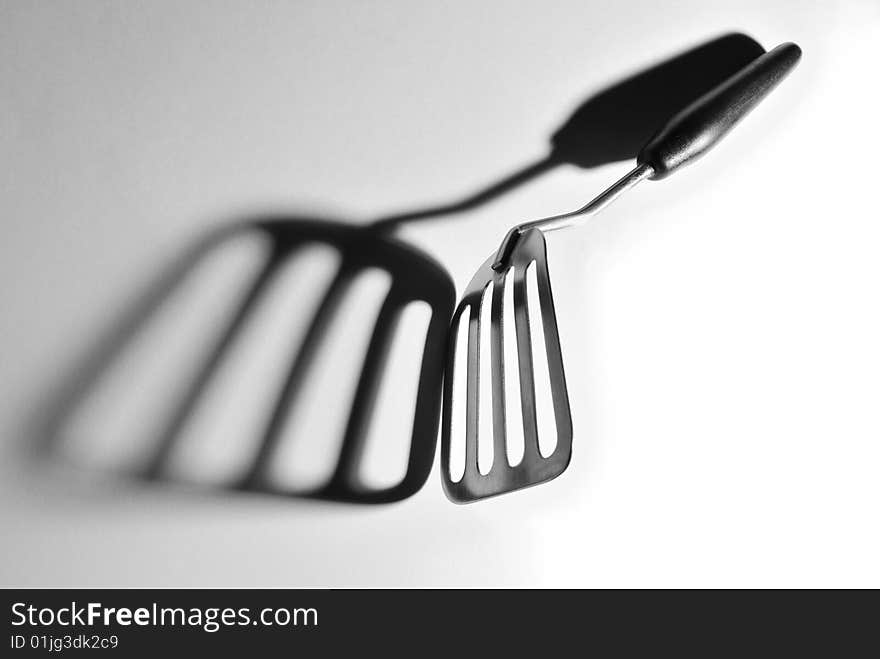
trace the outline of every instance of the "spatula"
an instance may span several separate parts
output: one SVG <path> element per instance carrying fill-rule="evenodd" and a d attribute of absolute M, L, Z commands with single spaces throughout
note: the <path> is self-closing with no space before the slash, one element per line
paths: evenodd
<path fill-rule="evenodd" d="M 235 309 L 218 324 L 218 335 L 204 338 L 206 350 L 175 366 L 174 380 L 183 383 L 159 418 L 155 434 L 144 438 L 143 463 L 131 467 L 150 479 L 186 480 L 191 474 L 174 469 L 194 438 L 186 429 L 251 327 L 256 324 L 286 269 L 300 262 L 318 246 L 339 256 L 338 270 L 311 313 L 303 309 L 305 333 L 290 338 L 289 349 L 277 353 L 283 376 L 268 387 L 270 400 L 252 433 L 241 432 L 237 445 L 256 450 L 234 456 L 235 479 L 215 478 L 217 486 L 286 495 L 367 503 L 396 501 L 411 495 L 423 485 L 434 461 L 448 324 L 454 308 L 455 294 L 451 278 L 438 262 L 394 234 L 399 227 L 427 220 L 452 217 L 474 209 L 560 166 L 590 168 L 632 158 L 656 126 L 765 52 L 759 44 L 746 35 L 734 33 L 721 36 L 652 64 L 588 97 L 553 134 L 548 152 L 528 165 L 463 198 L 388 216 L 363 225 L 286 215 L 253 218 L 212 232 L 185 254 L 130 311 L 120 324 L 96 342 L 97 349 L 65 384 L 51 412 L 40 415 L 46 427 L 39 434 L 56 444 L 84 397 L 121 358 L 131 342 L 154 322 L 165 304 L 197 276 L 203 264 L 253 238 L 268 243 L 268 255 Z M 341 324 L 360 278 L 367 271 L 387 273 L 392 285 L 377 315 L 362 315 L 371 332 L 363 353 L 356 354 L 350 368 L 336 374 L 339 398 L 348 400 L 336 409 L 346 417 L 339 433 L 327 431 L 325 448 L 297 428 L 285 427 L 289 411 L 302 403 L 320 375 L 320 353 L 332 344 L 333 329 Z M 413 409 L 400 408 L 397 413 L 407 421 L 408 457 L 399 481 L 380 486 L 361 479 L 371 441 L 385 443 L 385 437 L 374 433 L 378 391 L 388 376 L 389 347 L 404 334 L 400 317 L 411 302 L 425 303 L 431 312 L 425 335 L 414 337 L 422 346 Z M 271 477 L 283 447 L 306 442 L 331 458 L 330 475 L 319 478 L 289 478 L 281 485 Z M 308 465 L 297 474 L 322 476 Z M 136 372 L 129 383 L 138 389 L 141 381 Z M 212 450 L 220 454 L 228 447 L 213 445 Z"/>
<path fill-rule="evenodd" d="M 544 233 L 572 226 L 604 208 L 616 197 L 645 179 L 661 180 L 704 154 L 753 108 L 790 72 L 802 55 L 797 45 L 787 43 L 770 50 L 678 113 L 640 149 L 635 168 L 584 207 L 570 213 L 518 225 L 510 230 L 499 248 L 473 276 L 453 317 L 445 377 L 441 456 L 444 488 L 449 499 L 460 504 L 543 483 L 559 476 L 567 467 L 571 459 L 572 431 L 571 415 L 548 266 Z M 513 286 L 513 304 L 522 428 L 524 443 L 522 459 L 513 466 L 507 457 L 508 417 L 505 397 L 517 392 L 506 392 L 504 349 L 504 289 Z M 555 449 L 547 456 L 539 448 L 532 333 L 529 317 L 530 306 L 539 311 L 556 432 Z M 452 428 L 458 327 L 467 312 L 467 343 L 464 428 Z M 491 359 L 491 437 L 480 436 L 480 361 L 485 358 Z M 451 472 L 453 431 L 464 433 L 463 475 L 456 481 Z M 481 354 L 482 310 L 490 298 L 489 356 Z M 481 473 L 478 456 L 480 442 L 492 442 L 492 466 Z M 530 266 L 535 269 L 538 300 L 529 300 L 526 275 Z"/>

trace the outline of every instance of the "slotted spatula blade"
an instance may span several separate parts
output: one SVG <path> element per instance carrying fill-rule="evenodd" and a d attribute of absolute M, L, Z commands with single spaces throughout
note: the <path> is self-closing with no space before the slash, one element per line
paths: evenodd
<path fill-rule="evenodd" d="M 441 458 L 445 491 L 452 500 L 462 503 L 488 497 L 551 480 L 566 470 L 571 456 L 572 424 L 549 272 L 545 239 L 541 231 L 533 230 L 523 236 L 508 266 L 500 270 L 493 269 L 494 257 L 486 261 L 471 281 L 453 318 L 453 329 L 466 318 L 468 350 L 465 425 L 465 448 L 464 473 L 460 480 L 452 480 L 450 469 L 452 432 L 461 430 L 452 428 L 455 356 L 458 332 L 451 332 L 449 347 L 449 369 L 446 375 L 444 394 L 444 419 Z M 542 457 L 539 446 L 533 342 L 529 308 L 539 308 L 544 340 L 536 349 L 543 349 L 546 355 L 556 435 L 552 453 Z M 480 342 L 483 331 L 481 313 L 490 296 L 492 301 L 490 334 L 492 438 L 480 438 Z M 519 386 L 517 391 L 506 391 L 515 385 L 505 375 L 505 332 L 515 332 Z M 507 451 L 509 422 L 522 424 L 523 456 L 518 463 L 512 465 Z M 488 473 L 480 474 L 477 457 L 478 441 L 493 441 L 493 461 Z M 504 321 L 504 289 L 513 286 L 514 312 L 514 328 L 506 327 Z M 509 419 L 505 400 L 512 395 L 521 397 L 521 419 Z M 535 268 L 538 299 L 529 299 L 526 277 L 529 267 Z M 491 286 L 492 296 L 485 294 Z"/>
<path fill-rule="evenodd" d="M 445 380 L 441 451 L 443 484 L 448 497 L 454 502 L 465 503 L 543 483 L 563 473 L 571 459 L 572 425 L 543 232 L 569 227 L 586 216 L 595 214 L 625 191 L 646 179 L 662 179 L 703 155 L 770 92 L 798 62 L 801 52 L 795 44 L 784 44 L 761 56 L 670 119 L 641 149 L 634 169 L 588 204 L 574 212 L 516 226 L 507 235 L 497 253 L 487 260 L 475 275 L 453 317 Z M 508 421 L 505 401 L 504 316 L 504 290 L 513 271 L 513 300 L 523 431 L 525 443 L 523 459 L 516 466 L 506 462 Z M 538 441 L 532 331 L 528 318 L 536 303 L 539 307 L 549 374 L 549 384 L 557 430 L 557 443 L 554 452 L 542 457 Z M 451 473 L 453 434 L 463 430 L 453 427 L 458 334 L 455 330 L 467 313 L 466 397 L 463 476 L 457 480 Z M 480 365 L 481 358 L 482 310 L 491 289 L 490 335 L 492 438 L 480 436 L 481 400 Z M 486 473 L 481 473 L 478 456 L 482 441 L 493 443 L 493 461 Z M 538 300 L 529 300 L 525 274 L 533 263 L 537 277 Z"/>

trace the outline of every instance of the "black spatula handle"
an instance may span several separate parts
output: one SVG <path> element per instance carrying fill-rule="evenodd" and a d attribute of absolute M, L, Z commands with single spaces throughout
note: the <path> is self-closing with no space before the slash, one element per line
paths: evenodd
<path fill-rule="evenodd" d="M 689 106 L 677 114 L 643 147 L 638 156 L 638 165 L 646 165 L 653 169 L 650 179 L 662 179 L 701 156 L 710 149 L 737 123 L 747 114 L 791 71 L 800 59 L 801 49 L 791 42 L 779 46 L 759 57 L 720 85 L 695 101 Z"/>

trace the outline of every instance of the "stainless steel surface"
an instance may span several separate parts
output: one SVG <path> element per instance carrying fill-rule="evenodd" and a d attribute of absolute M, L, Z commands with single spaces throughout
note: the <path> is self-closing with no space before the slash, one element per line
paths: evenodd
<path fill-rule="evenodd" d="M 496 254 L 492 267 L 497 270 L 505 268 L 516 245 L 521 236 L 531 229 L 539 229 L 545 232 L 553 231 L 571 226 L 580 222 L 587 216 L 595 214 L 610 204 L 621 194 L 643 180 L 650 177 L 653 171 L 649 165 L 638 165 L 615 183 L 587 204 L 578 210 L 544 219 L 523 223 L 514 227 L 509 231 Z"/>
<path fill-rule="evenodd" d="M 547 264 L 546 244 L 541 230 L 529 229 L 517 242 L 506 268 L 494 270 L 494 257 L 487 260 L 472 279 L 453 318 L 444 394 L 443 432 L 441 457 L 444 487 L 448 497 L 455 502 L 464 503 L 523 488 L 553 479 L 564 471 L 569 464 L 571 453 L 572 425 L 557 324 Z M 515 330 L 524 445 L 523 457 L 519 463 L 511 466 L 507 452 L 508 431 L 505 392 L 508 382 L 505 376 L 503 304 L 505 285 L 513 287 Z M 557 437 L 555 450 L 544 458 L 539 449 L 532 336 L 529 318 L 529 304 L 540 308 Z M 478 443 L 486 439 L 479 436 L 480 396 L 480 362 L 481 310 L 489 286 L 494 288 L 492 297 L 490 339 L 493 463 L 487 474 L 480 474 L 477 462 Z M 453 481 L 450 474 L 452 420 L 454 398 L 456 329 L 466 313 L 468 325 L 465 450 L 465 467 L 461 480 Z M 533 263 L 537 277 L 538 300 L 529 300 L 526 281 L 527 269 Z"/>
<path fill-rule="evenodd" d="M 650 166 L 640 164 L 583 207 L 573 212 L 518 225 L 509 231 L 498 251 L 483 264 L 470 282 L 452 320 L 445 382 L 441 455 L 444 489 L 450 499 L 460 504 L 547 482 L 564 472 L 571 459 L 572 421 L 548 266 L 544 232 L 569 227 L 602 210 L 621 194 L 652 174 Z M 524 445 L 524 455 L 519 463 L 511 466 L 507 450 L 508 440 L 504 346 L 504 291 L 513 270 L 513 309 Z M 555 448 L 548 456 L 542 456 L 539 447 L 532 333 L 529 317 L 529 304 L 538 305 L 543 333 L 556 434 Z M 490 286 L 492 290 L 490 341 L 493 463 L 486 474 L 480 473 L 477 456 L 480 439 L 479 426 L 480 409 L 481 311 Z M 464 472 L 460 480 L 453 480 L 451 469 L 453 407 L 455 403 L 455 375 L 458 326 L 468 312 Z M 538 300 L 528 300 L 526 277 L 530 265 L 536 268 Z"/>

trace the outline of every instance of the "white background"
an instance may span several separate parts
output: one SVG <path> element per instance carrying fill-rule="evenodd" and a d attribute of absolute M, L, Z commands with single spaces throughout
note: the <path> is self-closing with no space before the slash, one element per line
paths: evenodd
<path fill-rule="evenodd" d="M 880 7 L 874 2 L 577 2 L 0 3 L 0 375 L 0 427 L 4 452 L 0 490 L 0 583 L 7 585 L 502 586 L 880 586 L 880 413 L 880 227 L 876 183 Z M 795 40 L 805 53 L 799 69 L 711 155 L 666 182 L 645 184 L 586 227 L 548 238 L 576 432 L 573 463 L 561 478 L 545 486 L 463 508 L 446 502 L 436 466 L 422 492 L 399 504 L 375 508 L 309 504 L 270 497 L 213 496 L 158 488 L 106 489 L 29 468 L 17 455 L 28 416 L 114 311 L 181 245 L 238 213 L 268 208 L 324 211 L 356 221 L 459 196 L 544 153 L 549 134 L 586 95 L 653 61 L 732 29 L 746 32 L 766 46 Z M 431 252 L 451 271 L 459 291 L 513 223 L 575 208 L 624 172 L 629 162 L 592 170 L 562 169 L 461 219 L 407 228 L 402 235 Z"/>

